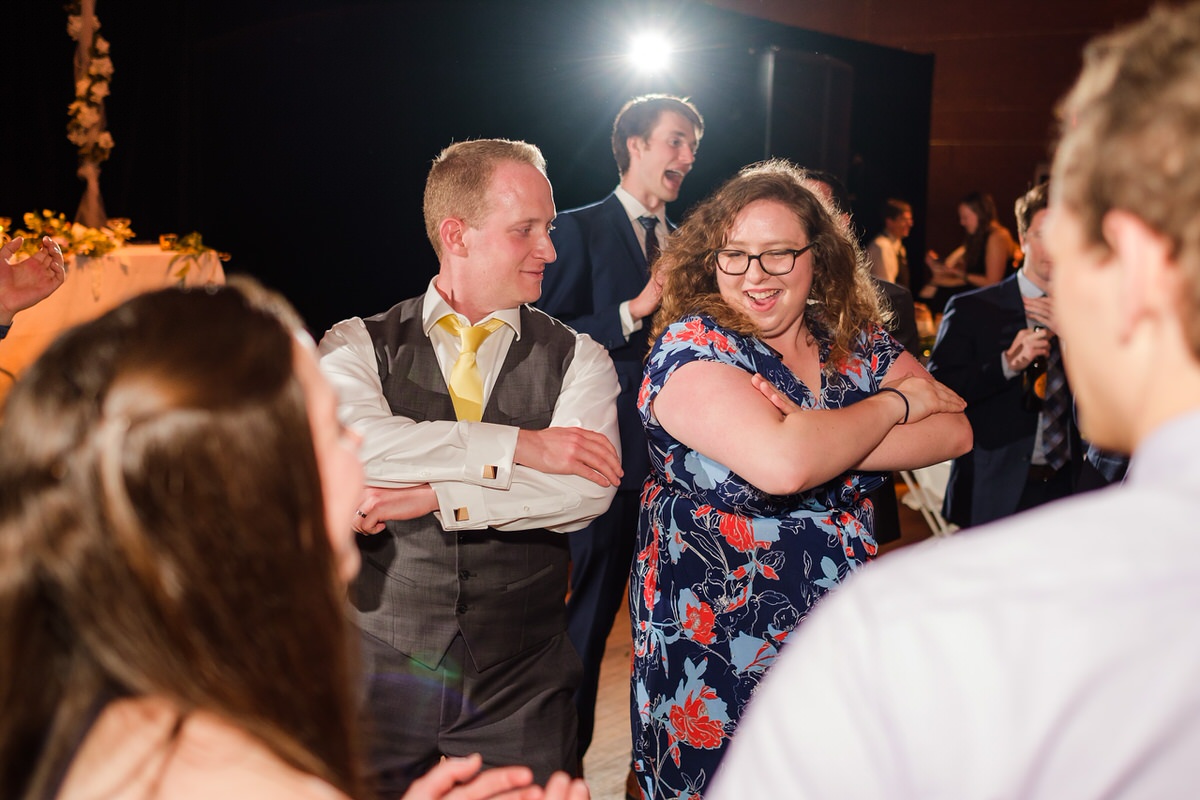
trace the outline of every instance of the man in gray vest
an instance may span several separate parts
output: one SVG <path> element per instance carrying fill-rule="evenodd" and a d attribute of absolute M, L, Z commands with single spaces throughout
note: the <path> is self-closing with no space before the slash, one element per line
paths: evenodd
<path fill-rule="evenodd" d="M 364 641 L 371 760 L 380 796 L 398 796 L 441 757 L 481 753 L 486 765 L 528 764 L 541 784 L 557 769 L 575 773 L 577 724 L 572 698 L 580 679 L 580 661 L 566 636 L 564 607 L 569 559 L 565 533 L 578 529 L 607 509 L 622 477 L 615 406 L 618 382 L 605 348 L 527 305 L 540 297 L 543 272 L 556 255 L 548 233 L 556 210 L 539 149 L 523 142 L 480 140 L 453 144 L 437 157 L 427 179 L 423 206 L 427 232 L 439 259 L 439 271 L 426 292 L 371 318 L 347 320 L 331 328 L 320 344 L 322 368 L 340 392 L 342 421 L 360 431 L 368 489 L 353 521 L 364 565 L 349 594 Z"/>

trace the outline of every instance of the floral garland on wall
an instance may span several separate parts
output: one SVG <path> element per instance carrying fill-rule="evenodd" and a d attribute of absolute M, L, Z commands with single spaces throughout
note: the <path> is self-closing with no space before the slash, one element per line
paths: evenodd
<path fill-rule="evenodd" d="M 93 258 L 105 256 L 124 245 L 135 236 L 128 218 L 107 218 L 99 192 L 100 164 L 109 158 L 114 146 L 114 139 L 107 129 L 104 102 L 110 94 L 110 84 L 114 69 L 108 40 L 98 34 L 100 23 L 95 13 L 96 0 L 69 0 L 66 5 L 68 34 L 77 44 L 74 60 L 75 98 L 68 107 L 67 139 L 78 148 L 78 176 L 88 184 L 74 221 L 68 221 L 65 214 L 46 209 L 23 214 L 24 228 L 15 228 L 12 218 L 0 217 L 0 246 L 19 235 L 25 240 L 17 254 L 32 255 L 37 251 L 44 236 L 52 237 L 66 256 Z M 231 256 L 204 244 L 198 231 L 181 236 L 166 233 L 158 238 L 162 251 L 176 253 L 170 263 L 184 262 L 177 277 L 186 277 L 190 262 L 211 251 L 222 261 L 228 261 Z"/>
<path fill-rule="evenodd" d="M 67 5 L 68 15 L 67 32 L 74 41 L 86 44 L 90 41 L 86 62 L 75 82 L 75 99 L 68 107 L 69 120 L 67 125 L 68 139 L 77 146 L 81 162 L 99 163 L 108 159 L 114 146 L 114 140 L 105 123 L 104 100 L 110 93 L 110 82 L 114 69 L 109 50 L 109 42 L 96 32 L 101 25 L 95 15 L 81 16 L 81 3 L 77 0 Z"/>
<path fill-rule="evenodd" d="M 106 224 L 107 219 L 99 186 L 100 164 L 109 157 L 114 145 L 113 138 L 106 128 L 104 100 L 109 94 L 109 85 L 113 72 L 113 63 L 109 54 L 109 42 L 97 33 L 100 23 L 95 13 L 96 0 L 70 0 L 67 6 L 68 16 L 67 32 L 77 43 L 74 61 L 75 99 L 68 108 L 68 139 L 79 149 L 78 177 L 85 182 L 85 190 L 74 219 L 88 227 L 99 228 Z"/>

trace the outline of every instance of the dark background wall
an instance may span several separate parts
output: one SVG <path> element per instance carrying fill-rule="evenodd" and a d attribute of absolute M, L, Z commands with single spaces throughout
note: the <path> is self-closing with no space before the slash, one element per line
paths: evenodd
<path fill-rule="evenodd" d="M 917 233 L 923 229 L 931 245 L 944 254 L 962 239 L 956 216 L 957 200 L 972 189 L 994 194 L 1003 221 L 1015 232 L 1011 203 L 1049 162 L 1054 106 L 1079 73 L 1081 48 L 1090 37 L 1145 15 L 1152 0 L 914 0 L 842 0 L 812 3 L 789 0 L 711 0 L 712 4 L 800 27 L 935 56 L 930 132 L 927 208 L 917 204 Z M 885 76 L 883 90 L 898 84 Z"/>
<path fill-rule="evenodd" d="M 129 216 L 141 238 L 200 230 L 208 243 L 235 254 L 228 269 L 252 273 L 291 296 L 317 333 L 339 318 L 377 311 L 422 289 L 436 268 L 421 222 L 421 191 L 429 160 L 450 141 L 490 135 L 526 139 L 543 147 L 560 210 L 601 198 L 618 180 L 607 140 L 613 115 L 626 98 L 645 91 L 666 91 L 692 96 L 709 124 L 696 168 L 670 212 L 674 218 L 744 164 L 763 157 L 770 118 L 773 152 L 848 174 L 863 224 L 875 225 L 874 208 L 886 193 L 901 193 L 923 206 L 927 183 L 932 57 L 801 29 L 693 2 L 628 3 L 621 0 L 567 3 L 547 0 L 346 3 L 327 0 L 162 3 L 146 0 L 100 1 L 97 10 L 116 65 L 107 117 L 117 145 L 100 181 L 109 216 Z M 56 3 L 22 0 L 9 15 L 9 45 L 0 55 L 11 98 L 0 122 L 0 216 L 44 207 L 73 213 L 81 192 L 65 130 L 73 43 L 65 33 L 65 15 Z M 670 72 L 650 79 L 632 72 L 623 57 L 628 36 L 643 25 L 667 30 L 678 52 Z M 761 63 L 769 50 L 781 59 L 769 114 Z M 840 147 L 814 149 L 813 129 L 832 125 Z M 818 90 L 830 73 L 839 76 L 836 93 Z"/>

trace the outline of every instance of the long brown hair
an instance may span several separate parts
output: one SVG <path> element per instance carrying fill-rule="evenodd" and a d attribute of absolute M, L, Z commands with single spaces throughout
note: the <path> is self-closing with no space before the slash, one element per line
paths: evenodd
<path fill-rule="evenodd" d="M 968 268 L 983 259 L 991 236 L 995 230 L 1002 228 L 998 221 L 996 208 L 994 200 L 990 194 L 974 191 L 967 193 L 958 203 L 965 206 L 976 215 L 978 222 L 975 232 L 966 234 L 963 241 L 963 262 Z"/>
<path fill-rule="evenodd" d="M 59 338 L 28 371 L 10 394 L 0 444 L 0 795 L 10 798 L 42 798 L 65 768 L 98 700 L 106 696 L 165 696 L 185 714 L 195 708 L 215 713 L 259 739 L 283 760 L 353 796 L 363 796 L 355 730 L 352 659 L 334 558 L 326 530 L 321 484 L 302 389 L 294 372 L 295 318 L 286 323 L 275 308 L 283 304 L 260 288 L 224 288 L 192 291 L 172 290 L 141 296 Z"/>
<path fill-rule="evenodd" d="M 712 317 L 720 327 L 745 335 L 759 335 L 758 329 L 749 318 L 723 301 L 718 287 L 714 252 L 724 245 L 736 217 L 745 207 L 759 200 L 777 201 L 795 212 L 812 246 L 813 277 L 806 314 L 810 332 L 817 327 L 829 337 L 830 356 L 823 368 L 830 373 L 852 352 L 854 342 L 862 332 L 883 322 L 877 295 L 867 274 L 860 249 L 827 204 L 810 189 L 803 171 L 786 160 L 775 159 L 745 167 L 693 210 L 683 224 L 670 237 L 658 264 L 665 272 L 662 302 L 650 335 L 656 339 L 667 326 L 690 314 L 703 313 Z"/>

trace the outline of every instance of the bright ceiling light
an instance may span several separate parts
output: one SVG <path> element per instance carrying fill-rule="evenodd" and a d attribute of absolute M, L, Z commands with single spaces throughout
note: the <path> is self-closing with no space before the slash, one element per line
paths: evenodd
<path fill-rule="evenodd" d="M 657 72 L 662 70 L 667 66 L 671 52 L 671 48 L 665 36 L 656 32 L 644 32 L 633 37 L 628 56 L 631 63 L 637 70 L 644 72 Z"/>

